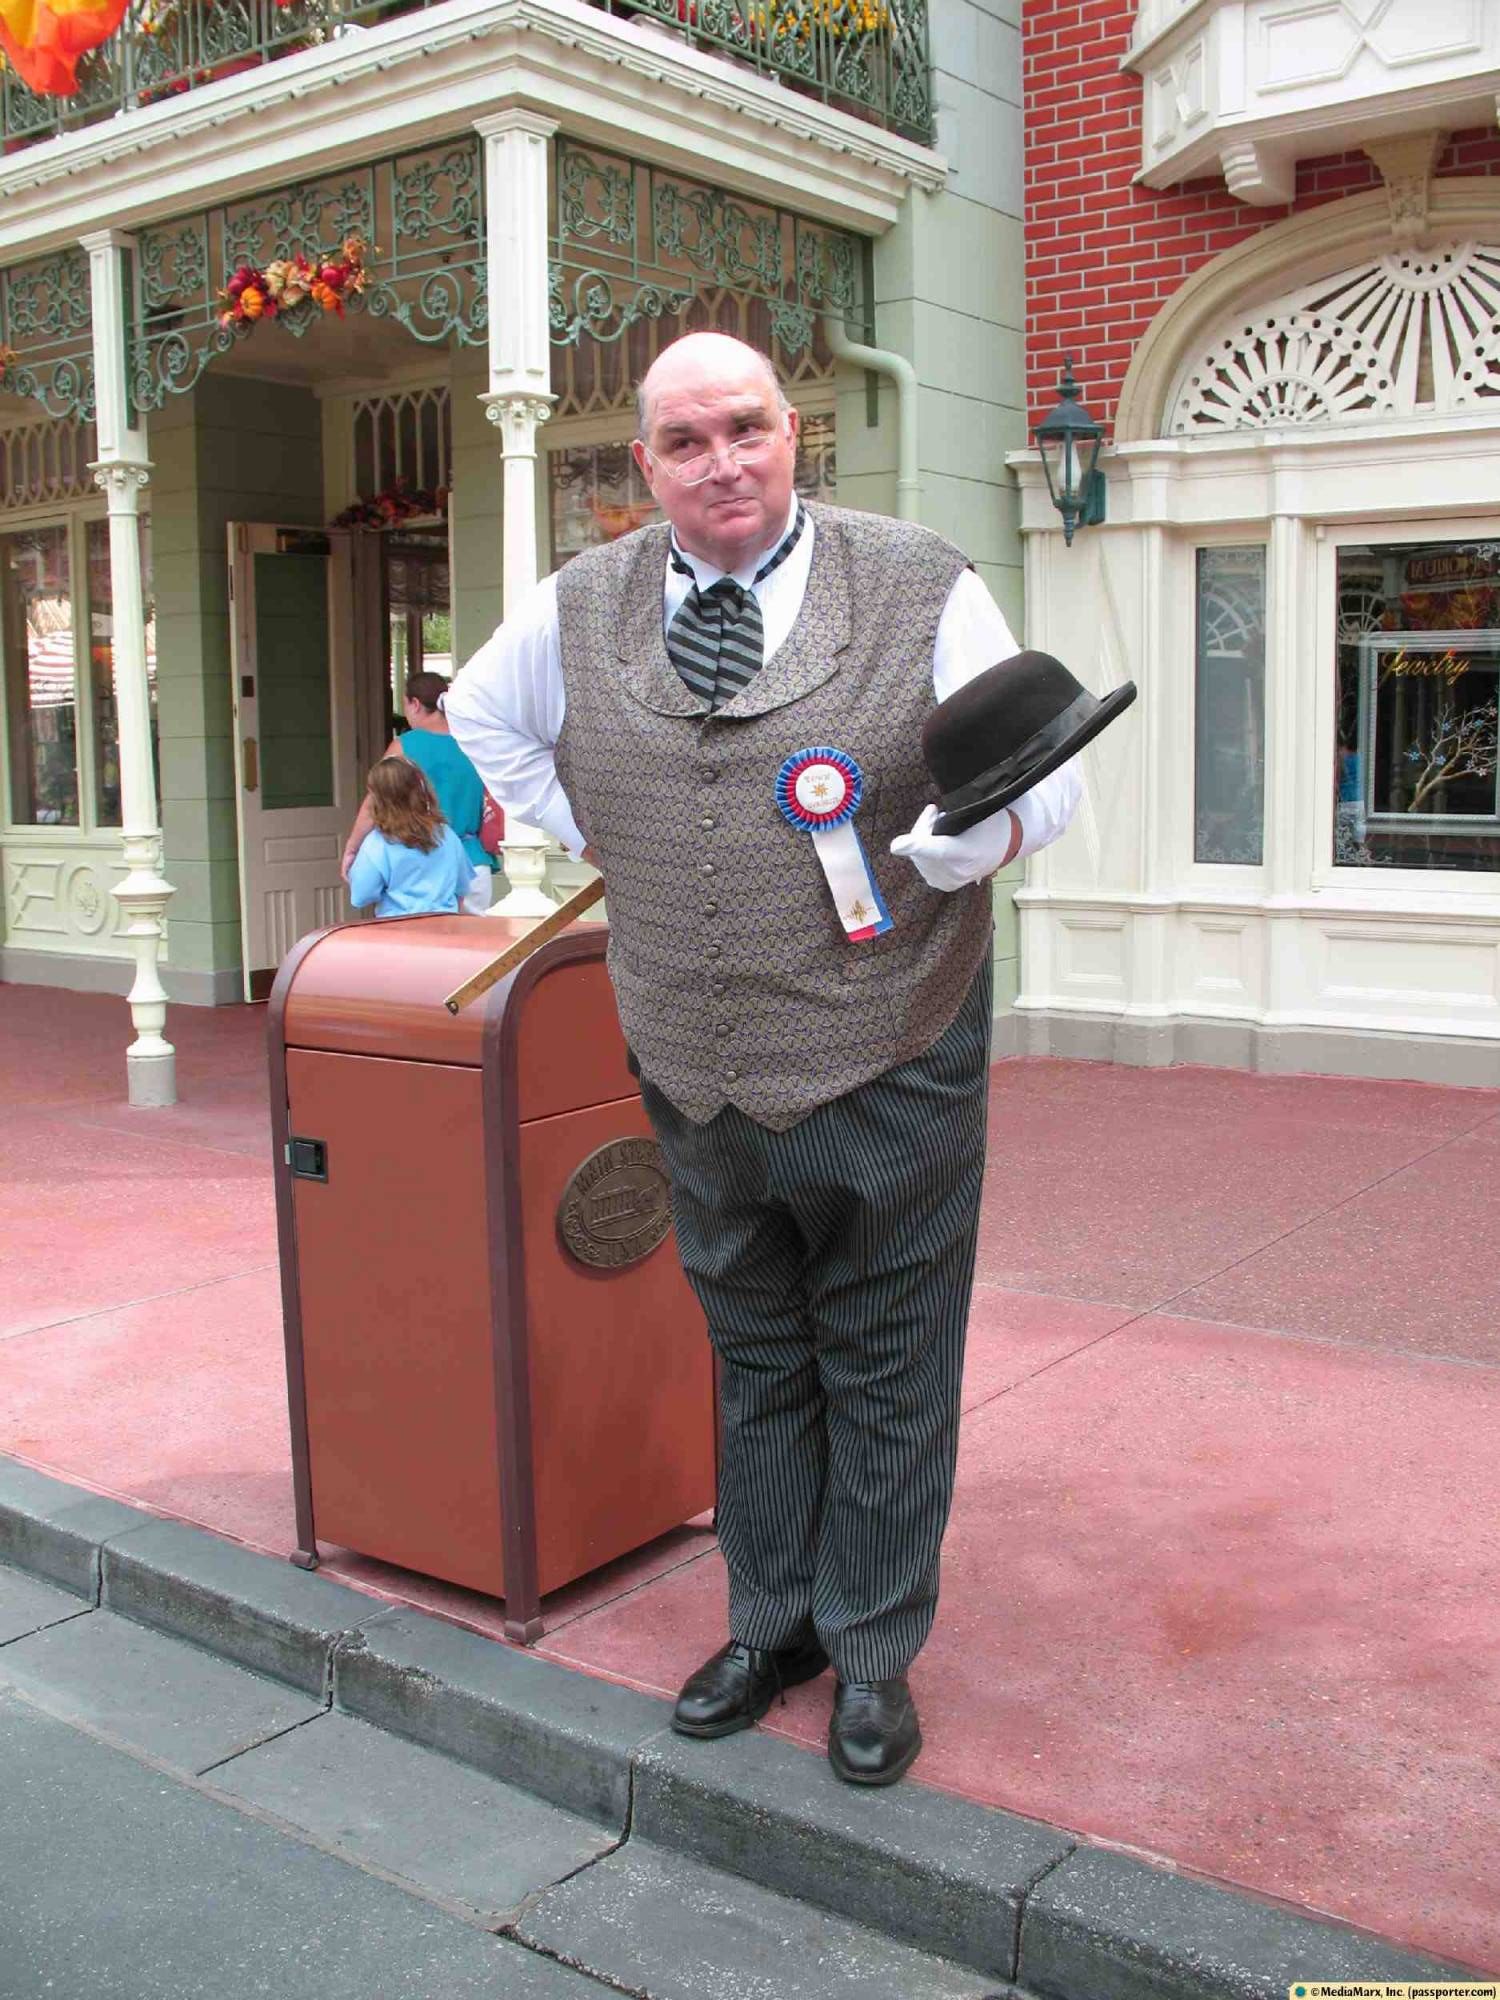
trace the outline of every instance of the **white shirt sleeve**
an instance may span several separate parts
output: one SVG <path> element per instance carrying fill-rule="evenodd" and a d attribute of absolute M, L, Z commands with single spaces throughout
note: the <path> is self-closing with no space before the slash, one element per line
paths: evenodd
<path fill-rule="evenodd" d="M 556 773 L 554 751 L 565 713 L 555 576 L 542 580 L 458 673 L 442 702 L 453 735 L 496 800 L 518 821 L 540 827 L 577 859 L 586 844 Z"/>
<path fill-rule="evenodd" d="M 1077 759 L 1070 760 L 1009 805 L 960 835 L 942 836 L 930 832 L 934 810 L 928 807 L 910 832 L 892 844 L 892 851 L 907 855 L 932 886 L 953 890 L 981 880 L 1003 864 L 1012 837 L 1012 817 L 1020 826 L 1021 840 L 1014 859 L 1019 860 L 1049 844 L 1067 827 L 1082 795 L 1082 781 Z M 933 689 L 940 702 L 981 672 L 1014 656 L 1019 649 L 1000 609 L 975 571 L 967 568 L 953 585 L 939 622 L 934 650 Z"/>

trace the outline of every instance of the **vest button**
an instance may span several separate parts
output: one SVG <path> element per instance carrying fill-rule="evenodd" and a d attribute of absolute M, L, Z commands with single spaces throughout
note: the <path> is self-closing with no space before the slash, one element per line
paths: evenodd
<path fill-rule="evenodd" d="M 726 1079 L 731 1082 L 737 1081 L 739 1076 L 738 1069 L 730 1068 L 725 1071 Z"/>
<path fill-rule="evenodd" d="M 719 774 L 717 768 L 705 767 L 701 774 L 703 782 L 711 784 L 717 781 Z"/>
<path fill-rule="evenodd" d="M 722 947 L 716 943 L 711 943 L 706 948 L 707 955 L 711 958 L 719 958 L 722 954 Z M 710 906 L 712 910 L 718 906 Z"/>
<path fill-rule="evenodd" d="M 729 1023 L 725 1022 L 716 1023 L 715 1032 L 719 1038 L 726 1038 L 731 1032 L 731 1028 Z"/>
<path fill-rule="evenodd" d="M 725 981 L 720 980 L 711 981 L 710 993 L 716 997 L 722 996 L 727 990 Z"/>
<path fill-rule="evenodd" d="M 700 824 L 704 830 L 710 830 L 714 829 L 716 822 L 713 817 L 706 815 L 702 817 Z"/>
<path fill-rule="evenodd" d="M 712 876 L 715 872 L 715 865 L 710 861 L 706 861 L 701 864 L 701 873 L 706 876 Z"/>
<path fill-rule="evenodd" d="M 719 912 L 719 904 L 715 901 L 710 901 L 705 906 L 705 914 L 709 917 L 716 917 Z"/>

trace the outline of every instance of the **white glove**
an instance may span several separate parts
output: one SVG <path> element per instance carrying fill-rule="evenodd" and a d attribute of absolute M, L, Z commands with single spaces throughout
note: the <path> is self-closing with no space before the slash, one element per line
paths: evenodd
<path fill-rule="evenodd" d="M 1014 823 L 1009 811 L 997 812 L 961 834 L 946 836 L 931 831 L 939 809 L 929 804 L 910 831 L 889 843 L 892 855 L 910 859 L 925 882 L 937 891 L 952 892 L 980 881 L 1001 866 L 1012 837 Z"/>

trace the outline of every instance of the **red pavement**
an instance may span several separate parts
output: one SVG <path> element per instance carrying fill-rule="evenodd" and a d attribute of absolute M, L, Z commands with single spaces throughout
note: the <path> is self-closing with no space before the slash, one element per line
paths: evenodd
<path fill-rule="evenodd" d="M 1336 1917 L 1494 1974 L 1500 1957 L 1500 1092 L 1017 1060 L 994 1070 L 991 1167 L 971 1335 L 958 1489 L 937 1629 L 914 1674 L 927 1737 L 921 1780 Z M 0 1257 L 0 1450 L 73 1481 L 282 1554 L 293 1541 L 260 1009 L 173 1010 L 183 1103 L 168 1112 L 132 1112 L 122 1103 L 125 1011 L 117 1000 L 0 986 L 0 1161 L 10 1192 Z M 544 1654 L 664 1694 L 723 1637 L 723 1571 L 701 1524 L 551 1599 Z M 327 1573 L 497 1633 L 494 1602 L 335 1551 Z M 828 1681 L 795 1692 L 772 1726 L 814 1746 L 827 1726 Z"/>

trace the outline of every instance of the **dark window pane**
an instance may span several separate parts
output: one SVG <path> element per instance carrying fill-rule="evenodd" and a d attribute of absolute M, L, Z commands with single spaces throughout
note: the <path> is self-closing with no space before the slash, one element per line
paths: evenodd
<path fill-rule="evenodd" d="M 0 594 L 8 723 L 11 816 L 14 823 L 76 826 L 79 822 L 74 631 L 66 528 L 61 525 L 15 531 L 0 537 Z"/>
<path fill-rule="evenodd" d="M 1259 865 L 1263 859 L 1266 552 L 1262 546 L 1204 549 L 1197 551 L 1195 731 L 1195 861 Z"/>
<path fill-rule="evenodd" d="M 1482 871 L 1500 866 L 1500 794 L 1497 790 L 1497 689 L 1500 685 L 1500 543 L 1451 541 L 1341 547 L 1338 553 L 1337 710 L 1334 860 L 1343 865 Z"/>
<path fill-rule="evenodd" d="M 272 811 L 334 804 L 327 576 L 328 558 L 322 554 L 280 553 L 254 556 L 262 809 Z"/>

